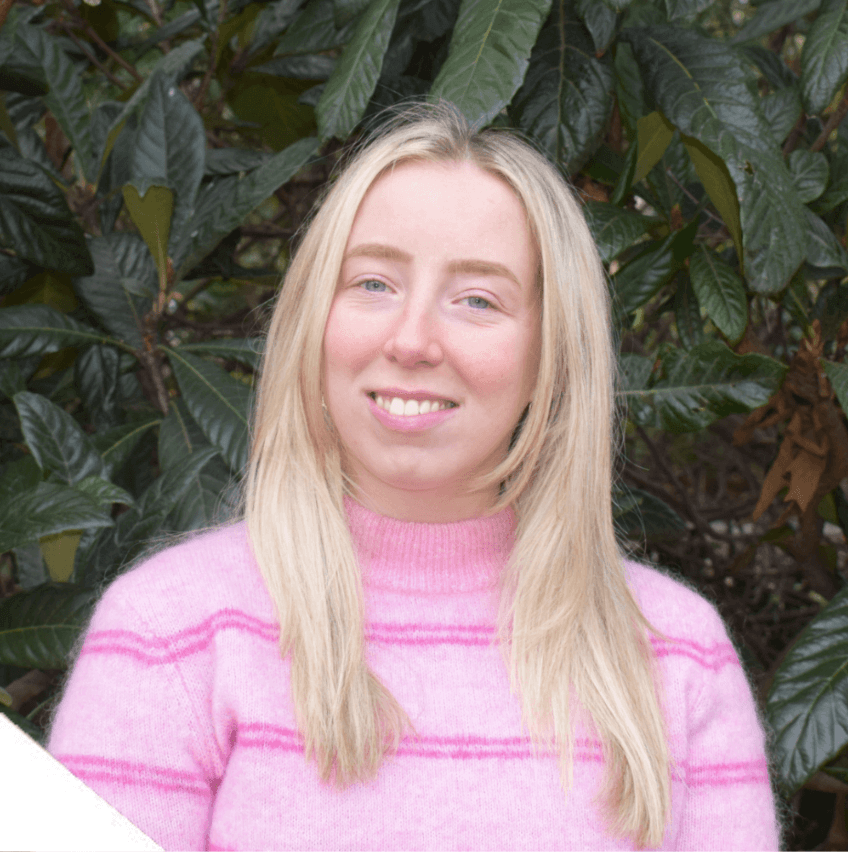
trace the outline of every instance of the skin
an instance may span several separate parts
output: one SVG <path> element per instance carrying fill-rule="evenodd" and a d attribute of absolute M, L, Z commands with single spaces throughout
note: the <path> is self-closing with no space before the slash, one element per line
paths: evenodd
<path fill-rule="evenodd" d="M 413 163 L 401 164 L 379 178 L 368 191 L 354 220 L 324 336 L 324 397 L 342 445 L 345 468 L 360 490 L 359 499 L 377 512 L 397 519 L 432 522 L 454 521 L 482 515 L 496 502 L 497 490 L 471 491 L 472 478 L 493 469 L 505 456 L 512 433 L 533 392 L 538 371 L 540 312 L 537 288 L 537 255 L 523 206 L 507 183 L 469 163 Z M 457 405 L 427 427 L 404 432 L 381 416 L 369 395 L 384 389 L 422 392 L 427 398 L 453 401 Z"/>

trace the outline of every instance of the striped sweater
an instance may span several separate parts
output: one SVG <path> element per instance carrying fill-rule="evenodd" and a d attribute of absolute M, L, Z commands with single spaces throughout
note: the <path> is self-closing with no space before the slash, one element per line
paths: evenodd
<path fill-rule="evenodd" d="M 365 583 L 367 658 L 371 667 L 407 711 L 417 734 L 407 736 L 373 781 L 339 790 L 320 782 L 314 765 L 305 761 L 289 690 L 288 661 L 280 657 L 273 607 L 253 557 L 244 524 L 236 524 L 196 536 L 157 555 L 115 580 L 98 604 L 53 723 L 48 748 L 69 769 L 166 849 L 633 849 L 631 841 L 608 833 L 597 799 L 603 783 L 604 760 L 600 744 L 586 729 L 575 729 L 574 786 L 564 795 L 555 754 L 532 752 L 495 638 L 496 583 L 514 541 L 514 514 L 508 509 L 493 517 L 446 524 L 409 523 L 378 516 L 348 500 L 348 516 Z M 778 831 L 764 748 L 764 735 L 744 672 L 715 608 L 688 588 L 651 568 L 628 562 L 629 582 L 646 616 L 669 640 L 653 640 L 664 684 L 664 705 L 673 756 L 673 806 L 662 849 L 777 849 Z"/>

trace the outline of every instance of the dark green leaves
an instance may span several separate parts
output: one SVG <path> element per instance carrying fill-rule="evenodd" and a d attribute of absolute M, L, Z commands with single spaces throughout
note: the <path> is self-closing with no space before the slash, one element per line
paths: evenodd
<path fill-rule="evenodd" d="M 813 114 L 823 112 L 848 77 L 848 0 L 822 0 L 819 13 L 806 38 L 801 58 L 801 91 L 807 112 Z"/>
<path fill-rule="evenodd" d="M 192 355 L 173 349 L 169 354 L 171 365 L 190 413 L 211 443 L 218 448 L 233 470 L 240 473 L 247 461 L 248 439 L 248 418 L 252 394 L 249 386 L 226 373 L 216 365 Z"/>
<path fill-rule="evenodd" d="M 371 0 L 367 10 L 358 23 L 352 39 L 345 49 L 316 106 L 316 114 L 321 138 L 326 139 L 334 136 L 343 139 L 348 136 L 363 115 L 379 78 L 383 60 L 397 15 L 399 0 Z"/>
<path fill-rule="evenodd" d="M 848 589 L 842 589 L 806 628 L 777 671 L 767 701 L 767 711 L 770 727 L 775 736 L 773 748 L 778 770 L 787 793 L 794 793 L 820 767 L 848 745 L 848 721 L 844 709 L 848 704 Z"/>
<path fill-rule="evenodd" d="M 56 584 L 13 595 L 0 601 L 0 664 L 43 669 L 61 669 L 67 666 L 70 653 L 78 637 L 88 620 L 96 598 L 95 591 L 66 584 Z"/>
<path fill-rule="evenodd" d="M 690 259 L 690 275 L 693 288 L 700 306 L 704 308 L 716 326 L 730 341 L 735 343 L 743 335 L 748 319 L 748 306 L 743 283 L 732 269 L 728 266 L 714 253 L 702 246 Z"/>
<path fill-rule="evenodd" d="M 524 84 L 516 95 L 511 109 L 521 127 L 538 141 L 550 158 L 571 174 L 581 166 L 595 147 L 612 109 L 613 72 L 609 61 L 594 58 L 595 46 L 581 23 L 570 16 L 565 2 L 557 2 L 550 19 L 540 34 L 532 53 Z"/>
<path fill-rule="evenodd" d="M 92 262 L 81 230 L 72 217 L 62 192 L 38 166 L 20 156 L 14 148 L 4 147 L 0 159 L 0 247 L 12 250 L 18 257 L 47 268 L 72 274 L 86 274 L 92 271 Z"/>
<path fill-rule="evenodd" d="M 551 0 L 463 0 L 451 41 L 448 56 L 431 88 L 430 95 L 431 100 L 445 99 L 454 103 L 474 126 L 484 126 L 509 102 L 522 83 L 540 27 L 551 6 Z"/>
<path fill-rule="evenodd" d="M 740 42 L 755 39 L 772 32 L 816 10 L 821 5 L 821 0 L 771 0 L 771 2 L 765 2 L 758 6 L 756 12 L 753 17 L 734 38 L 733 42 Z"/>
<path fill-rule="evenodd" d="M 106 335 L 46 305 L 24 305 L 0 309 L 0 358 L 20 358 L 51 353 L 68 346 L 82 346 L 94 343 L 118 343 Z"/>
<path fill-rule="evenodd" d="M 624 250 L 645 234 L 654 222 L 651 218 L 613 205 L 589 200 L 583 208 L 584 213 L 597 245 L 602 261 L 607 263 L 614 259 Z"/>

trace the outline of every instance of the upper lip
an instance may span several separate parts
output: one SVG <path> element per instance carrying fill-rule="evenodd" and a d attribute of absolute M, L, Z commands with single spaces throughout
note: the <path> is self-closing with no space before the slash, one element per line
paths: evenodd
<path fill-rule="evenodd" d="M 415 400 L 420 402 L 427 400 L 433 401 L 434 400 L 452 402 L 456 405 L 456 401 L 445 395 L 426 390 L 405 390 L 396 388 L 371 389 L 368 393 L 378 395 L 384 398 L 392 398 L 397 397 L 406 400 Z"/>

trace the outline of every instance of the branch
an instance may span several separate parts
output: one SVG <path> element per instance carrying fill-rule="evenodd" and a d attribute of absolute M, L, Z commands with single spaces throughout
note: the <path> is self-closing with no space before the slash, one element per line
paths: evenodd
<path fill-rule="evenodd" d="M 796 148 L 802 137 L 806 126 L 807 115 L 802 111 L 798 120 L 789 135 L 782 149 L 782 154 L 785 159 Z"/>
<path fill-rule="evenodd" d="M 227 0 L 220 0 L 219 5 L 217 26 L 210 36 L 210 62 L 202 81 L 197 94 L 194 100 L 194 104 L 197 109 L 201 108 L 217 64 L 217 59 L 219 35 L 219 31 L 225 17 L 227 5 Z"/>
<path fill-rule="evenodd" d="M 0 0 L 0 29 L 2 29 L 3 24 L 4 24 L 9 11 L 12 5 L 12 0 Z"/>
<path fill-rule="evenodd" d="M 686 196 L 691 201 L 696 205 L 701 206 L 701 202 L 690 192 L 686 188 L 673 173 L 670 167 L 666 167 L 667 174 L 678 187 Z M 723 228 L 725 228 L 725 223 L 710 212 L 705 206 L 700 209 L 711 219 Z"/>
<path fill-rule="evenodd" d="M 816 152 L 822 150 L 833 130 L 837 128 L 842 121 L 848 114 L 848 90 L 829 118 L 819 136 L 810 148 L 811 151 Z"/>
<path fill-rule="evenodd" d="M 59 20 L 60 25 L 81 51 L 93 65 L 97 67 L 112 84 L 123 91 L 126 91 L 127 87 L 117 78 L 103 65 L 99 61 L 75 35 L 70 25 L 65 20 Z"/>

